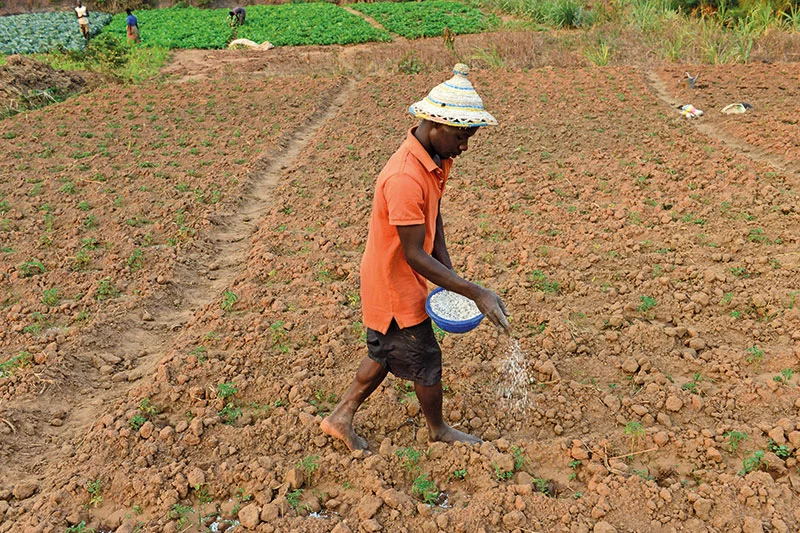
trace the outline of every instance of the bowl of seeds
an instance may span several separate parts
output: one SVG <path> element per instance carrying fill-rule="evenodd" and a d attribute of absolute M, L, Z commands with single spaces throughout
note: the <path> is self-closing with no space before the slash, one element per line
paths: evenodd
<path fill-rule="evenodd" d="M 426 311 L 436 325 L 444 331 L 452 333 L 464 333 L 477 327 L 484 317 L 474 302 L 468 298 L 457 293 L 448 291 L 440 287 L 433 290 L 429 295 L 426 301 Z"/>

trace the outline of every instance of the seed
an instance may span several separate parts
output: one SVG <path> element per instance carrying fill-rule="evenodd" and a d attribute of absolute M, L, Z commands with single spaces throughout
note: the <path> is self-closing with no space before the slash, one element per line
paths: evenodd
<path fill-rule="evenodd" d="M 435 314 L 444 319 L 454 321 L 464 321 L 469 320 L 478 316 L 480 312 L 476 304 L 471 300 L 457 293 L 451 292 L 446 290 L 442 290 L 433 295 L 430 300 L 430 307 Z"/>

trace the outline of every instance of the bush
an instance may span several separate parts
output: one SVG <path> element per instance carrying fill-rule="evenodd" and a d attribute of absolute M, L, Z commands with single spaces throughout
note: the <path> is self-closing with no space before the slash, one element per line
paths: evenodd
<path fill-rule="evenodd" d="M 102 66 L 112 70 L 123 66 L 127 63 L 129 52 L 123 41 L 118 36 L 108 33 L 104 33 L 92 40 L 91 40 L 85 51 L 87 59 L 93 60 Z"/>

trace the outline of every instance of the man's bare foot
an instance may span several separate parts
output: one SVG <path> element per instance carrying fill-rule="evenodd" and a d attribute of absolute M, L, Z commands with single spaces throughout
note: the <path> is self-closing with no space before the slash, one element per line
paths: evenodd
<path fill-rule="evenodd" d="M 355 432 L 351 423 L 335 419 L 333 415 L 324 418 L 320 425 L 321 430 L 327 434 L 344 442 L 350 451 L 360 450 L 368 450 L 368 444 L 366 440 Z"/>
<path fill-rule="evenodd" d="M 470 444 L 482 443 L 483 441 L 479 438 L 475 436 L 455 429 L 446 424 L 444 424 L 441 430 L 434 432 L 429 430 L 429 440 L 433 442 L 438 441 L 447 443 L 464 442 Z"/>

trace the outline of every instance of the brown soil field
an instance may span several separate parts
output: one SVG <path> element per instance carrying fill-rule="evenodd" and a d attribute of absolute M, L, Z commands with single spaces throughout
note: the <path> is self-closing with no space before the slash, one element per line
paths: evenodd
<path fill-rule="evenodd" d="M 358 275 L 376 175 L 415 121 L 405 109 L 450 74 L 446 68 L 408 76 L 379 67 L 350 76 L 317 49 L 272 50 L 269 65 L 249 52 L 187 52 L 176 57 L 163 78 L 137 86 L 110 85 L 0 122 L 0 532 L 133 531 L 392 532 L 788 532 L 800 530 L 800 305 L 798 188 L 800 184 L 800 64 L 598 66 L 491 69 L 477 62 L 470 78 L 501 125 L 480 131 L 455 164 L 442 207 L 450 253 L 458 273 L 501 294 L 512 315 L 512 342 L 485 322 L 471 333 L 442 335 L 446 420 L 484 439 L 480 445 L 428 443 L 426 425 L 409 384 L 390 376 L 366 403 L 354 421 L 373 453 L 352 452 L 320 431 L 319 423 L 344 392 L 366 350 L 360 312 Z M 722 106 L 745 101 L 754 107 L 743 115 L 722 115 Z M 683 118 L 676 106 L 689 103 L 706 112 L 698 119 Z M 507 369 L 516 342 L 525 357 L 513 374 Z M 694 90 L 683 85 L 684 72 L 701 73 Z M 352 48 L 350 59 L 369 56 L 369 47 Z"/>

